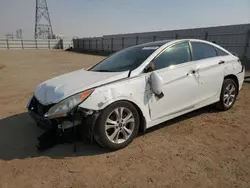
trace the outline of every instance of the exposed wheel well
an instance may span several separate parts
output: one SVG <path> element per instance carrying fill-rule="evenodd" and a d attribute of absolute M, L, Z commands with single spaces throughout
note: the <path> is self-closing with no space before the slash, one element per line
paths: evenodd
<path fill-rule="evenodd" d="M 238 94 L 239 86 L 239 82 L 237 76 L 236 76 L 232 74 L 225 76 L 224 80 L 227 79 L 231 79 L 235 81 L 237 85 L 237 92 Z"/>
<path fill-rule="evenodd" d="M 140 119 L 139 131 L 142 132 L 144 132 L 146 129 L 146 121 L 144 116 L 141 110 L 135 103 L 131 102 L 136 108 L 138 113 L 139 113 Z M 128 102 L 130 102 L 129 100 Z"/>

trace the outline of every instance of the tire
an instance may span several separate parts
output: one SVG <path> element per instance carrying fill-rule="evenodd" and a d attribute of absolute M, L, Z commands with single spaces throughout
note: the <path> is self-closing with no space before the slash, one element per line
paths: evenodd
<path fill-rule="evenodd" d="M 139 127 L 140 121 L 139 115 L 134 105 L 126 101 L 119 101 L 110 105 L 103 110 L 98 119 L 95 127 L 95 131 L 94 136 L 96 141 L 102 146 L 107 148 L 111 150 L 118 150 L 123 148 L 130 144 L 137 135 Z M 118 118 L 121 117 L 123 118 Z"/>
<path fill-rule="evenodd" d="M 238 93 L 238 86 L 236 82 L 232 79 L 228 78 L 226 79 L 225 79 L 223 83 L 221 92 L 220 96 L 220 100 L 217 105 L 217 108 L 223 111 L 226 111 L 230 109 L 234 104 L 236 100 Z M 234 90 L 232 89 L 233 87 L 234 89 Z M 227 96 L 229 97 L 226 97 Z"/>

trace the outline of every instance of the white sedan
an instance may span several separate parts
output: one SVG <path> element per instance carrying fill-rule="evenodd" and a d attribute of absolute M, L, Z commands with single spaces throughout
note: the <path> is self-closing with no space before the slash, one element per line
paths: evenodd
<path fill-rule="evenodd" d="M 77 131 L 83 133 L 89 138 L 94 138 L 99 144 L 112 150 L 121 149 L 128 145 L 136 136 L 139 131 L 143 131 L 160 123 L 208 105 L 215 104 L 220 110 L 227 110 L 232 107 L 242 86 L 244 79 L 245 70 L 238 57 L 216 44 L 201 40 L 191 39 L 179 40 L 160 41 L 143 44 L 124 49 L 110 56 L 87 70 L 82 69 L 53 78 L 42 83 L 35 88 L 34 95 L 29 102 L 27 106 L 29 112 L 39 125 L 43 125 L 54 127 L 59 130 L 65 130 L 74 127 L 78 127 Z"/>

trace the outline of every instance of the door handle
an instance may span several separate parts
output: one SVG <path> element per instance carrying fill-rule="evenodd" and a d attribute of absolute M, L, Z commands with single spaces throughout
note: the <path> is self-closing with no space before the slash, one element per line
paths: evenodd
<path fill-rule="evenodd" d="M 217 64 L 224 64 L 225 62 L 226 61 L 221 61 Z"/>

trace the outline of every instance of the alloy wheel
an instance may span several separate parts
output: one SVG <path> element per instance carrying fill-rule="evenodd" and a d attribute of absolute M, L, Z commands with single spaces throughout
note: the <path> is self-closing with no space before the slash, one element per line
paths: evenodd
<path fill-rule="evenodd" d="M 236 98 L 236 87 L 232 84 L 228 84 L 228 86 L 226 88 L 224 92 L 223 99 L 224 104 L 226 107 L 230 107 L 234 102 Z"/>
<path fill-rule="evenodd" d="M 109 115 L 106 120 L 105 127 L 105 131 L 106 135 L 111 142 L 119 144 L 124 142 L 129 139 L 129 138 L 132 134 L 134 130 L 135 124 L 135 119 L 133 113 L 128 109 L 124 107 L 119 107 L 115 109 L 114 109 Z"/>

